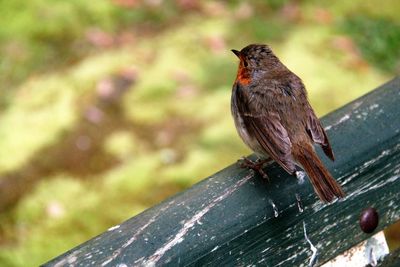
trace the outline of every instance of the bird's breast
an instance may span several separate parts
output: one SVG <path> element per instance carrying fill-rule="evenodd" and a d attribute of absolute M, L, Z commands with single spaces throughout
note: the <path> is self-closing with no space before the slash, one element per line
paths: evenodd
<path fill-rule="evenodd" d="M 235 82 L 238 83 L 240 83 L 242 85 L 247 85 L 251 82 L 250 71 L 246 68 L 240 65 L 238 69 L 238 70 Z"/>
<path fill-rule="evenodd" d="M 254 151 L 258 151 L 259 149 L 259 144 L 254 138 L 248 131 L 245 121 L 246 118 L 239 112 L 239 105 L 244 105 L 243 101 L 246 101 L 241 97 L 241 93 L 240 90 L 243 90 L 242 86 L 236 82 L 235 83 L 233 87 L 231 102 L 231 110 L 235 125 L 237 131 L 239 135 L 245 144 Z"/>

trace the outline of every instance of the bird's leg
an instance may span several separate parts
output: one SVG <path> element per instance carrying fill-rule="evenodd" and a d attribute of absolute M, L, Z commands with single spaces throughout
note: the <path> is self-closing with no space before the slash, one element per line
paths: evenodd
<path fill-rule="evenodd" d="M 270 158 L 264 159 L 258 159 L 255 161 L 253 161 L 245 157 L 241 157 L 238 161 L 240 167 L 244 168 L 248 168 L 253 170 L 260 174 L 263 178 L 268 180 L 269 182 L 269 178 L 268 175 L 262 169 L 265 163 L 272 161 L 271 160 Z"/>

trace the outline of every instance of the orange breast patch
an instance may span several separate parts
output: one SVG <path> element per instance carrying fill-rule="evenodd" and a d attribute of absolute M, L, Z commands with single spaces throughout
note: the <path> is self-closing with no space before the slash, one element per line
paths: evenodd
<path fill-rule="evenodd" d="M 243 85 L 245 85 L 249 84 L 251 80 L 250 79 L 250 74 L 247 69 L 240 64 L 238 70 L 236 80 L 236 82 L 238 82 Z"/>

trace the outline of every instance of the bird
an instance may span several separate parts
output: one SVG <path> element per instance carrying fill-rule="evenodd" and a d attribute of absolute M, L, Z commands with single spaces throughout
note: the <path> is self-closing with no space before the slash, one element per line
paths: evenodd
<path fill-rule="evenodd" d="M 314 144 L 320 145 L 323 151 L 328 158 L 334 161 L 334 155 L 326 133 L 308 100 L 307 92 L 301 79 L 284 65 L 273 52 L 269 46 L 264 44 L 251 44 L 240 50 L 231 50 L 240 60 L 236 78 L 232 87 L 231 104 L 231 111 L 237 132 L 245 144 L 263 160 L 253 161 L 244 157 L 241 166 L 259 171 L 262 175 L 267 176 L 262 170 L 263 164 L 269 159 L 275 160 L 287 173 L 297 176 L 298 166 L 306 172 L 317 195 L 322 202 L 331 202 L 336 198 L 343 198 L 345 194 L 342 188 L 329 172 L 315 152 Z"/>

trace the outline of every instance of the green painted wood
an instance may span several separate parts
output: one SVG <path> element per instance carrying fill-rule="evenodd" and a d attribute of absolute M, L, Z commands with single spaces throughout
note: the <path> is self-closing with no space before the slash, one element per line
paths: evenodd
<path fill-rule="evenodd" d="M 308 179 L 300 180 L 288 175 L 274 163 L 265 169 L 272 181 L 266 181 L 257 175 L 234 164 L 204 180 L 185 191 L 155 206 L 56 258 L 43 266 L 217 266 L 249 266 L 254 265 L 277 266 L 307 266 L 313 253 L 304 235 L 304 225 L 310 242 L 317 248 L 317 265 L 325 262 L 371 236 L 361 231 L 358 224 L 360 212 L 368 206 L 375 207 L 380 215 L 380 223 L 375 232 L 400 219 L 400 77 L 396 79 L 324 117 L 322 121 L 329 136 L 336 156 L 336 161 L 332 163 L 318 151 L 325 164 L 347 192 L 347 198 L 328 205 L 321 203 L 314 194 Z M 301 200 L 304 208 L 302 213 L 298 208 L 296 194 Z"/>

